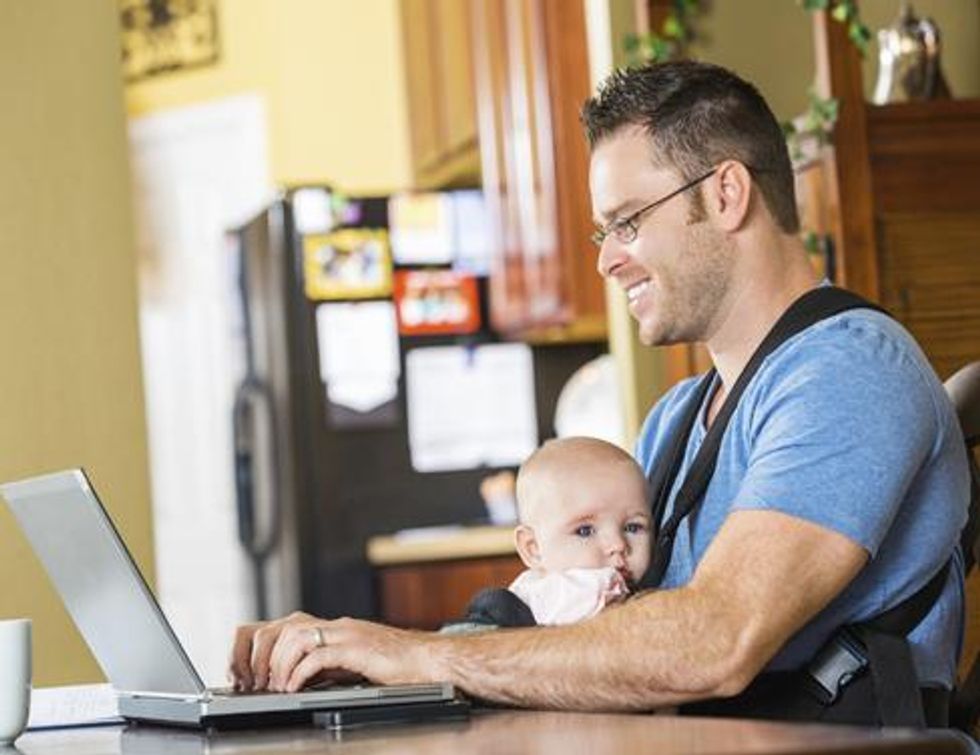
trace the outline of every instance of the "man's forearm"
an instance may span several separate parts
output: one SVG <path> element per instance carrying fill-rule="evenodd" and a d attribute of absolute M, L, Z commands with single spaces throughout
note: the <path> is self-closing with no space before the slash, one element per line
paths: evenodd
<path fill-rule="evenodd" d="M 478 636 L 434 638 L 430 647 L 435 671 L 472 695 L 499 702 L 534 707 L 599 710 L 645 710 L 738 691 L 742 685 L 737 623 L 722 604 L 687 589 L 649 593 L 607 610 L 594 619 L 570 626 L 490 632 Z"/>
<path fill-rule="evenodd" d="M 733 512 L 716 535 L 687 587 L 648 593 L 609 609 L 588 622 L 560 628 L 499 631 L 469 638 L 436 636 L 402 647 L 400 659 L 390 662 L 400 677 L 447 679 L 473 695 L 496 701 L 535 707 L 600 710 L 645 710 L 686 701 L 737 694 L 759 673 L 779 649 L 852 581 L 867 562 L 868 552 L 847 537 L 816 524 L 778 512 L 749 510 Z M 404 658 L 414 650 L 419 654 L 406 664 Z"/>

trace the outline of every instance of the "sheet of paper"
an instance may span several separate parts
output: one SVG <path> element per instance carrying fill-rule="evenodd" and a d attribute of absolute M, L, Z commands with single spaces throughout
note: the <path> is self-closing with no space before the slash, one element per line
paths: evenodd
<path fill-rule="evenodd" d="M 33 688 L 31 696 L 31 705 L 27 729 L 37 729 L 106 724 L 122 723 L 123 719 L 119 716 L 115 691 L 110 684 L 81 685 Z"/>
<path fill-rule="evenodd" d="M 459 190 L 451 193 L 453 208 L 453 242 L 455 261 L 453 267 L 477 275 L 489 275 L 494 231 L 489 218 L 487 205 L 482 192 L 478 190 Z"/>
<path fill-rule="evenodd" d="M 450 194 L 433 192 L 394 195 L 389 201 L 390 242 L 394 261 L 398 264 L 446 264 L 453 259 L 453 203 Z"/>
<path fill-rule="evenodd" d="M 413 349 L 406 356 L 406 381 L 410 451 L 413 467 L 420 472 L 446 471 L 487 466 L 506 466 L 519 464 L 533 451 L 538 442 L 535 405 L 532 356 L 530 348 L 524 344 L 493 344 L 475 347 L 450 346 Z"/>
<path fill-rule="evenodd" d="M 333 403 L 361 412 L 368 412 L 396 398 L 398 379 L 400 373 L 397 328 L 394 305 L 390 300 L 358 303 L 332 303 L 319 305 L 316 311 L 317 333 L 321 379 L 326 383 L 328 399 Z"/>
<path fill-rule="evenodd" d="M 334 219 L 330 193 L 327 189 L 318 187 L 305 187 L 293 192 L 292 201 L 294 221 L 297 231 L 302 234 L 325 233 L 330 230 L 334 223 Z"/>

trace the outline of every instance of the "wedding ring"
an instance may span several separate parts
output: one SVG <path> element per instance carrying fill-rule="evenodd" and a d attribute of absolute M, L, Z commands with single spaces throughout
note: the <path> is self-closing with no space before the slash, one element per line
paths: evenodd
<path fill-rule="evenodd" d="M 321 628 L 317 627 L 312 630 L 314 634 L 315 644 L 316 648 L 322 648 L 326 644 Z"/>

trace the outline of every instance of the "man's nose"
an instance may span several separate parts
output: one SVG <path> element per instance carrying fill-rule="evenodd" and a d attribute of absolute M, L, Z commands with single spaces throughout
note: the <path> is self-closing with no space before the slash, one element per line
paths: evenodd
<path fill-rule="evenodd" d="M 604 278 L 608 278 L 612 276 L 617 268 L 623 263 L 628 256 L 624 247 L 614 236 L 607 236 L 603 241 L 598 251 L 597 262 L 597 272 Z"/>

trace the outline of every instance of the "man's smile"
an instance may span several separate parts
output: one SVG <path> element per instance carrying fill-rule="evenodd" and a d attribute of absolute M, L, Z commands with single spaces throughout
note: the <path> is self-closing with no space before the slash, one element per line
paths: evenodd
<path fill-rule="evenodd" d="M 649 279 L 644 279 L 627 287 L 625 290 L 627 297 L 630 303 L 634 303 L 649 286 L 650 282 Z"/>

